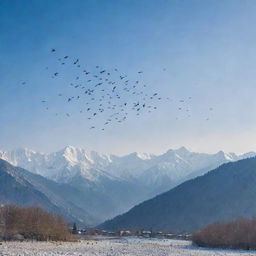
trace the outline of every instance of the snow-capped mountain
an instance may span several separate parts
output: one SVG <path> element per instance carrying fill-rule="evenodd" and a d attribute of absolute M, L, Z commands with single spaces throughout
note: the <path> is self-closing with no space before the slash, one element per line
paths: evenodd
<path fill-rule="evenodd" d="M 126 211 L 135 205 L 158 194 L 166 191 L 172 188 L 186 180 L 199 176 L 215 168 L 224 163 L 254 156 L 256 153 L 252 152 L 242 155 L 237 155 L 233 153 L 225 153 L 221 151 L 215 154 L 208 154 L 191 152 L 184 147 L 174 150 L 169 150 L 165 153 L 160 155 L 133 153 L 124 156 L 108 155 L 71 146 L 69 146 L 59 151 L 48 154 L 41 153 L 26 149 L 20 149 L 9 151 L 0 151 L 0 158 L 7 161 L 13 165 L 21 167 L 33 173 L 38 174 L 60 184 L 66 184 L 78 191 L 79 199 L 74 195 L 73 199 L 78 207 L 85 209 L 100 222 Z"/>
<path fill-rule="evenodd" d="M 107 155 L 102 155 L 98 153 L 93 151 L 87 152 L 83 149 L 69 146 L 59 151 L 49 154 L 45 154 L 37 152 L 27 149 L 19 149 L 11 151 L 0 151 L 0 158 L 7 161 L 16 166 L 19 166 L 32 172 L 43 176 L 58 182 L 63 183 L 68 183 L 70 179 L 79 174 L 80 174 L 86 179 L 92 181 L 97 181 L 100 177 L 105 176 L 112 178 L 114 178 L 109 174 L 100 169 L 105 166 L 109 163 L 110 159 Z"/>
<path fill-rule="evenodd" d="M 75 176 L 80 175 L 87 180 L 94 182 L 99 182 L 103 177 L 114 180 L 126 180 L 139 182 L 142 185 L 161 186 L 160 180 L 168 178 L 169 180 L 176 181 L 182 180 L 187 177 L 201 172 L 201 174 L 215 168 L 224 163 L 231 161 L 235 161 L 246 158 L 255 156 L 256 152 L 250 152 L 243 155 L 237 155 L 234 153 L 227 153 L 220 151 L 215 154 L 208 154 L 191 152 L 184 147 L 174 150 L 168 150 L 165 154 L 159 155 L 132 153 L 124 156 L 120 156 L 103 154 L 93 151 L 87 151 L 81 148 L 70 146 L 67 147 L 57 152 L 46 154 L 27 149 L 20 149 L 9 151 L 0 151 L 0 157 L 14 165 L 19 166 L 40 175 L 61 183 L 67 183 Z"/>

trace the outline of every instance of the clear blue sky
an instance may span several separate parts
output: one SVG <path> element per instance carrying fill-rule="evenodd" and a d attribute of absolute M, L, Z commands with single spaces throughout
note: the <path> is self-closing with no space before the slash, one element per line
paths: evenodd
<path fill-rule="evenodd" d="M 256 103 L 255 99 L 256 91 L 256 1 L 221 0 L 209 1 L 179 0 L 175 1 L 151 0 L 90 0 L 59 1 L 55 0 L 0 0 L 0 149 L 8 149 L 26 147 L 42 151 L 53 151 L 68 145 L 74 145 L 109 153 L 123 154 L 134 151 L 159 153 L 171 148 L 185 146 L 193 150 L 204 152 L 214 152 L 220 150 L 240 152 L 256 150 Z M 52 47 L 57 49 L 56 56 L 68 55 L 78 59 L 89 69 L 98 65 L 108 69 L 117 68 L 135 79 L 137 70 L 144 70 L 143 78 L 148 87 L 149 93 L 156 91 L 160 94 L 172 98 L 172 102 L 162 101 L 155 112 L 137 117 L 131 114 L 126 122 L 109 126 L 104 132 L 96 129 L 90 130 L 90 122 L 79 112 L 84 103 L 68 104 L 57 97 L 57 92 L 71 93 L 71 89 L 61 87 L 67 80 L 76 75 L 75 71 L 66 67 L 61 78 L 52 80 L 47 72 L 60 71 L 50 51 Z M 178 107 L 189 109 L 191 117 L 187 117 L 183 111 L 179 111 Z M 48 111 L 40 102 L 47 98 Z M 70 119 L 65 116 L 66 112 L 72 113 Z M 179 103 L 180 99 L 186 99 L 185 103 Z M 193 97 L 189 102 L 187 97 Z M 21 85 L 24 80 L 27 84 Z"/>

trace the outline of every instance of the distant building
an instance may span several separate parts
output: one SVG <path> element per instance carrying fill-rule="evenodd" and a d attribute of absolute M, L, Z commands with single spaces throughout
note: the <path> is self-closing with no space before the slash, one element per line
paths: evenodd
<path fill-rule="evenodd" d="M 128 230 L 122 230 L 118 232 L 119 236 L 131 236 L 132 234 L 132 232 Z"/>
<path fill-rule="evenodd" d="M 147 238 L 153 237 L 152 236 L 152 231 L 148 231 L 145 230 L 141 231 L 141 236 Z"/>

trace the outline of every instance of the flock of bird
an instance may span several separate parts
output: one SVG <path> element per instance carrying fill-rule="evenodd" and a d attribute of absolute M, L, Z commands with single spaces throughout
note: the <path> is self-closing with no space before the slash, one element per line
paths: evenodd
<path fill-rule="evenodd" d="M 85 116 L 90 123 L 89 129 L 99 129 L 103 131 L 110 125 L 115 122 L 122 123 L 126 121 L 132 112 L 137 116 L 147 113 L 151 113 L 157 109 L 160 102 L 165 101 L 171 101 L 170 97 L 163 97 L 156 91 L 147 90 L 147 86 L 143 81 L 143 71 L 140 70 L 135 74 L 136 80 L 131 79 L 116 68 L 109 70 L 97 65 L 91 70 L 85 69 L 78 58 L 72 58 L 67 55 L 59 57 L 57 49 L 52 48 L 51 52 L 56 58 L 58 64 L 55 71 L 50 73 L 51 79 L 59 79 L 62 75 L 60 66 L 71 66 L 76 69 L 75 76 L 67 85 L 74 90 L 72 94 L 67 96 L 61 91 L 56 96 L 64 98 L 63 99 L 65 103 L 70 104 L 81 101 L 79 112 L 86 115 Z M 178 107 L 178 111 L 185 111 L 187 116 L 190 117 L 189 109 L 182 106 Z M 191 100 L 193 98 L 189 97 L 186 99 L 180 99 L 179 102 L 181 105 Z M 41 102 L 48 111 L 47 105 L 47 99 L 42 99 Z M 64 113 L 67 118 L 70 118 L 72 114 L 69 112 Z M 97 127 L 95 123 L 96 119 L 101 121 Z M 162 71 L 165 72 L 167 68 L 163 68 Z M 25 85 L 26 81 L 21 83 Z M 208 110 L 212 111 L 212 107 Z M 50 68 L 46 67 L 47 71 Z"/>

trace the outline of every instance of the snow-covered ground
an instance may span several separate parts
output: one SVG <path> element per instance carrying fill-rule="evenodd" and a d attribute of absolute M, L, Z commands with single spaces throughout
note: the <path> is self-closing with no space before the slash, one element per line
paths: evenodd
<path fill-rule="evenodd" d="M 243 256 L 256 255 L 256 252 L 252 251 L 243 251 L 212 249 L 204 249 L 193 247 L 189 241 L 168 240 L 142 239 L 131 238 L 127 239 L 100 240 L 98 241 L 92 240 L 73 243 L 49 242 L 8 242 L 0 244 L 0 255 L 3 256 L 45 256 L 66 255 L 85 256 L 124 256 L 122 255 L 131 256 L 154 256 L 152 255 L 161 256 L 232 256 L 245 255 Z"/>

